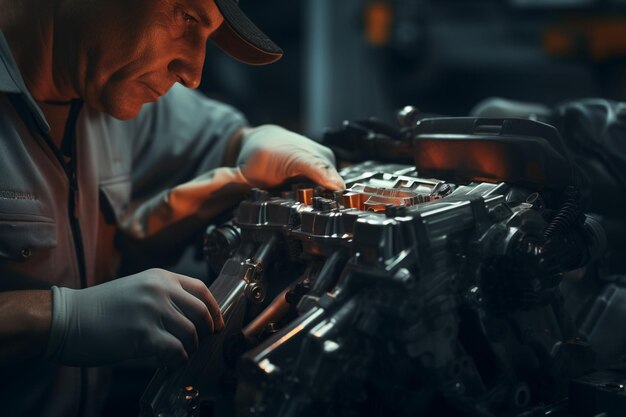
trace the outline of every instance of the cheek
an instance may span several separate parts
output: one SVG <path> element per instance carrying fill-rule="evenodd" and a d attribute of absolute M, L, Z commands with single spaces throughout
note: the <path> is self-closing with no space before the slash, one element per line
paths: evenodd
<path fill-rule="evenodd" d="M 127 120 L 133 118 L 140 112 L 142 105 L 148 101 L 145 96 L 145 92 L 131 85 L 124 88 L 113 88 L 105 90 L 101 98 L 100 103 L 102 107 L 100 110 L 118 119 Z"/>
<path fill-rule="evenodd" d="M 158 73 L 164 76 L 167 72 L 168 63 L 171 61 L 176 49 L 176 45 L 167 29 L 157 26 L 148 31 L 143 31 L 135 36 L 132 44 L 126 44 L 126 51 L 120 57 L 118 62 L 124 62 L 125 64 L 119 67 L 120 74 L 132 79 L 148 73 Z"/>
<path fill-rule="evenodd" d="M 143 22 L 137 22 L 134 26 L 131 21 L 119 24 L 107 31 L 99 39 L 95 49 L 96 60 L 98 64 L 96 70 L 100 73 L 100 77 L 109 78 L 115 75 L 128 77 L 143 71 L 150 71 L 161 63 L 169 48 L 171 36 L 164 25 L 152 23 L 148 25 Z"/>
<path fill-rule="evenodd" d="M 150 74 L 150 78 L 162 78 L 167 76 L 167 50 L 160 46 L 166 44 L 157 36 L 145 35 L 131 44 L 122 42 L 119 43 L 111 40 L 105 45 L 105 50 L 98 54 L 98 59 L 91 61 L 95 63 L 87 77 L 87 83 L 96 91 L 103 95 L 106 90 L 112 90 L 119 94 L 130 94 L 134 92 L 134 86 L 140 79 L 144 78 Z"/>
<path fill-rule="evenodd" d="M 76 85 L 82 97 L 90 107 L 124 119 L 131 117 L 139 111 L 143 103 L 155 100 L 139 81 L 147 78 L 161 82 L 168 77 L 168 56 L 173 50 L 171 29 L 165 13 L 160 13 L 154 9 L 159 2 L 154 0 L 127 0 L 131 4 L 147 2 L 141 10 L 136 10 L 126 5 L 124 10 L 116 10 L 114 14 L 107 6 L 107 12 L 92 19 L 84 19 L 76 38 L 81 40 L 76 54 L 80 57 Z M 157 82 L 149 84 L 157 88 L 166 85 Z"/>
<path fill-rule="evenodd" d="M 93 83 L 89 83 L 83 98 L 87 106 L 96 111 L 103 112 L 119 119 L 128 119 L 134 117 L 139 111 L 142 105 L 150 100 L 146 96 L 146 92 L 138 82 L 122 77 L 112 77 L 99 84 Z"/>

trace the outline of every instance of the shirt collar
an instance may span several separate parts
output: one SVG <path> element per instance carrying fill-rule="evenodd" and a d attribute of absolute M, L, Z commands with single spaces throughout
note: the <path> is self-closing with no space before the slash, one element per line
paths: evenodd
<path fill-rule="evenodd" d="M 27 90 L 23 88 L 24 84 L 5 38 L 2 32 L 0 30 L 0 92 L 15 93 L 23 93 Z"/>
<path fill-rule="evenodd" d="M 17 94 L 21 94 L 25 100 L 31 113 L 40 129 L 47 133 L 50 129 L 48 124 L 40 108 L 30 94 L 25 84 L 2 31 L 0 31 L 0 92 Z"/>

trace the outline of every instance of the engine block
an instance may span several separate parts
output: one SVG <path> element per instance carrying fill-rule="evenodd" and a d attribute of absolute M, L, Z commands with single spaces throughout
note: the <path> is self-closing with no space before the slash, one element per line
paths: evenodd
<path fill-rule="evenodd" d="M 255 190 L 238 207 L 231 222 L 208 230 L 205 243 L 212 283 L 209 288 L 219 303 L 226 322 L 225 330 L 203 341 L 185 369 L 174 371 L 160 369 L 141 400 L 145 416 L 282 416 L 479 416 L 566 415 L 570 382 L 590 372 L 594 353 L 568 316 L 559 287 L 563 273 L 588 265 L 602 249 L 603 232 L 595 219 L 580 212 L 578 191 L 572 187 L 550 193 L 505 182 L 471 182 L 460 184 L 422 177 L 415 166 L 369 162 L 347 166 L 340 171 L 348 188 L 336 193 L 303 183 L 278 191 Z"/>

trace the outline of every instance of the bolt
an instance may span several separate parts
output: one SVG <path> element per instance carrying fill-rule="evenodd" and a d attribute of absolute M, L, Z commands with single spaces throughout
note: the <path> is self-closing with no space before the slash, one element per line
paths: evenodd
<path fill-rule="evenodd" d="M 261 284 L 254 282 L 247 284 L 245 291 L 246 298 L 250 301 L 256 304 L 259 304 L 263 302 L 266 294 L 265 287 Z"/>
<path fill-rule="evenodd" d="M 29 248 L 24 248 L 23 250 L 22 248 L 21 254 L 22 258 L 27 259 L 31 257 L 32 253 L 31 249 Z"/>
<path fill-rule="evenodd" d="M 256 288 L 254 288 L 252 292 L 253 298 L 258 301 L 259 300 L 263 297 L 263 293 L 261 289 L 258 287 Z"/>
<path fill-rule="evenodd" d="M 415 126 L 420 116 L 420 111 L 417 107 L 411 106 L 406 106 L 398 111 L 396 115 L 397 120 L 398 124 L 402 127 L 411 127 Z"/>

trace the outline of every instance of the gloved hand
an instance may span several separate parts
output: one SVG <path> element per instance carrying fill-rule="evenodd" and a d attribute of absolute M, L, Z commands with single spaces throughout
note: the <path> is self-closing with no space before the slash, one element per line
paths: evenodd
<path fill-rule="evenodd" d="M 305 137 L 275 125 L 264 125 L 249 130 L 243 135 L 241 149 L 236 163 L 249 185 L 253 187 L 270 188 L 278 185 L 290 178 L 301 176 L 306 177 L 328 189 L 337 190 L 345 188 L 345 183 L 335 169 L 335 159 L 331 150 Z"/>
<path fill-rule="evenodd" d="M 215 300 L 205 285 L 199 280 L 157 269 L 153 269 L 89 288 L 77 290 L 57 287 L 52 287 L 52 321 L 46 358 L 72 366 L 98 366 L 126 360 L 155 357 L 169 367 L 181 366 L 196 349 L 200 339 L 212 332 L 223 328 L 224 322 Z"/>
<path fill-rule="evenodd" d="M 345 188 L 345 183 L 334 168 L 335 158 L 330 149 L 302 136 L 274 125 L 265 125 L 255 128 L 245 130 L 241 139 L 241 146 L 236 163 L 237 167 L 222 167 L 214 169 L 188 182 L 167 190 L 128 210 L 121 221 L 122 227 L 127 234 L 138 239 L 150 238 L 171 225 L 191 217 L 206 220 L 235 205 L 251 187 L 271 188 L 283 183 L 286 179 L 302 176 L 306 177 L 328 189 L 336 190 Z"/>

